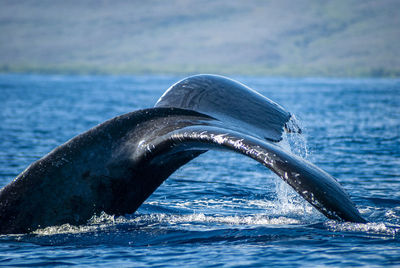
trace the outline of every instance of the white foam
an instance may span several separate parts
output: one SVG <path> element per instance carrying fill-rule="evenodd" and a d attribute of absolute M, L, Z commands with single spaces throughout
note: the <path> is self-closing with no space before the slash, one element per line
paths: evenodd
<path fill-rule="evenodd" d="M 331 231 L 338 232 L 358 232 L 372 234 L 386 235 L 390 236 L 394 236 L 398 235 L 400 230 L 400 226 L 388 226 L 387 224 L 383 223 L 367 223 L 363 224 L 359 223 L 351 223 L 347 222 L 343 223 L 339 223 L 335 221 L 328 221 L 324 223 L 324 224 L 327 229 Z"/>
<path fill-rule="evenodd" d="M 57 226 L 52 226 L 37 230 L 31 233 L 41 236 L 45 236 L 59 234 L 73 234 L 93 232 L 101 230 L 105 230 L 117 224 L 130 224 L 134 225 L 146 223 L 148 226 L 156 224 L 166 224 L 171 225 L 178 224 L 182 226 L 203 224 L 207 225 L 214 224 L 237 225 L 276 225 L 299 224 L 300 220 L 282 216 L 276 217 L 272 217 L 265 215 L 258 214 L 254 215 L 234 216 L 214 215 L 212 216 L 201 213 L 196 213 L 184 215 L 160 213 L 146 214 L 139 215 L 130 219 L 123 217 L 116 217 L 103 212 L 98 216 L 93 216 L 87 225 L 75 226 L 68 224 Z"/>
<path fill-rule="evenodd" d="M 197 213 L 185 215 L 175 215 L 160 213 L 152 214 L 142 215 L 135 218 L 130 221 L 136 222 L 147 221 L 156 221 L 160 223 L 177 224 L 182 224 L 186 223 L 195 224 L 203 223 L 206 224 L 215 223 L 219 224 L 240 225 L 268 225 L 275 224 L 273 225 L 284 224 L 298 224 L 299 220 L 294 219 L 285 217 L 279 217 L 275 218 L 264 215 L 258 215 L 236 216 L 224 216 L 220 215 L 214 216 L 206 215 L 202 213 Z"/>
<path fill-rule="evenodd" d="M 128 222 L 125 217 L 119 216 L 121 217 L 116 217 L 113 215 L 109 215 L 103 211 L 99 216 L 93 216 L 88 222 L 88 224 L 84 225 L 76 226 L 68 224 L 65 224 L 57 226 L 52 226 L 36 230 L 31 233 L 38 235 L 43 235 L 66 234 L 72 234 L 92 232 L 100 229 L 104 229 L 109 227 L 112 225 L 119 223 L 124 223 Z"/>

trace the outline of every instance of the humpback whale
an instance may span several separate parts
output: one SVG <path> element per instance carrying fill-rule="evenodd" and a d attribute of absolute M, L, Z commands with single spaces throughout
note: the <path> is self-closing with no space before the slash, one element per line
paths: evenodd
<path fill-rule="evenodd" d="M 196 75 L 184 79 L 171 86 L 160 98 L 153 108 L 135 111 L 111 119 L 71 139 L 32 164 L 10 183 L 0 190 L 0 234 L 25 233 L 41 228 L 68 223 L 75 225 L 85 224 L 92 216 L 103 211 L 109 214 L 121 215 L 134 213 L 143 202 L 178 168 L 210 149 L 229 150 L 252 158 L 271 170 L 287 183 L 306 200 L 329 219 L 362 223 L 366 222 L 337 180 L 321 169 L 309 162 L 284 150 L 277 144 L 281 139 L 284 131 L 300 132 L 299 128 L 288 124 L 292 115 L 279 105 L 246 86 L 228 78 L 215 75 Z"/>

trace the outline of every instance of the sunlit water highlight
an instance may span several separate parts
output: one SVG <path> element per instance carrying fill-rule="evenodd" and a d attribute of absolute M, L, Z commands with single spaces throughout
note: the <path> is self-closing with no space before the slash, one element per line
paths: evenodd
<path fill-rule="evenodd" d="M 303 134 L 287 133 L 279 146 L 315 163 L 337 178 L 349 193 L 361 212 L 371 222 L 366 224 L 339 223 L 328 220 L 297 195 L 290 187 L 261 165 L 240 155 L 223 152 L 208 152 L 177 171 L 149 198 L 135 214 L 120 217 L 104 214 L 95 216 L 84 226 L 61 225 L 38 230 L 30 234 L 0 236 L 0 265 L 13 266 L 75 265 L 84 266 L 241 266 L 329 266 L 352 265 L 379 266 L 400 265 L 400 110 L 400 80 L 373 80 L 237 78 L 283 106 L 297 117 L 293 122 L 303 130 Z M 135 77 L 0 75 L 0 135 L 0 186 L 4 186 L 32 162 L 72 137 L 114 116 L 142 108 L 152 107 L 164 90 L 183 77 L 157 76 Z"/>

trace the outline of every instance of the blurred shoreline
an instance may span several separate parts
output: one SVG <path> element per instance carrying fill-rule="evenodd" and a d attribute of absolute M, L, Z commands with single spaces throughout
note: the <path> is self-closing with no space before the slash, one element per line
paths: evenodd
<path fill-rule="evenodd" d="M 319 70 L 292 67 L 272 69 L 258 66 L 190 66 L 103 66 L 89 65 L 81 66 L 67 65 L 63 66 L 59 65 L 45 65 L 41 66 L 37 65 L 22 65 L 18 66 L 0 65 L 0 73 L 42 74 L 76 75 L 189 75 L 203 73 L 211 73 L 230 76 L 290 77 L 296 78 L 309 77 L 344 78 L 400 78 L 400 70 L 380 69 L 372 69 L 362 68 L 355 70 L 327 70 L 317 69 Z"/>
<path fill-rule="evenodd" d="M 24 0 L 18 1 L 0 0 L 0 72 L 58 74 L 175 74 L 216 73 L 224 75 L 271 76 L 288 77 L 400 77 L 400 15 L 400 0 L 346 0 L 324 1 L 315 0 L 283 1 L 190 0 L 152 1 L 94 0 L 80 1 Z"/>

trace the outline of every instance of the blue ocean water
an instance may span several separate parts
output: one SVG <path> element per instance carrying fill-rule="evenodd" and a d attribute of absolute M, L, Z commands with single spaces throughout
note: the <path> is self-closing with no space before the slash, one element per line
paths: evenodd
<path fill-rule="evenodd" d="M 139 267 L 143 266 L 166 267 L 187 266 L 226 267 L 255 266 L 400 266 L 400 79 L 335 79 L 315 78 L 299 79 L 234 77 L 284 107 L 295 115 L 303 130 L 303 135 L 287 134 L 281 146 L 306 158 L 337 178 L 350 195 L 362 214 L 371 223 L 365 224 L 338 223 L 328 220 L 304 201 L 272 172 L 254 161 L 233 153 L 211 151 L 201 156 L 174 173 L 142 206 L 136 213 L 122 217 L 103 214 L 95 216 L 84 226 L 54 226 L 23 235 L 0 235 L 0 266 L 34 266 L 59 265 Z M 0 80 L 0 188 L 8 183 L 31 163 L 74 136 L 108 119 L 137 109 L 151 107 L 168 87 L 183 77 L 174 76 L 73 76 L 2 74 Z"/>

